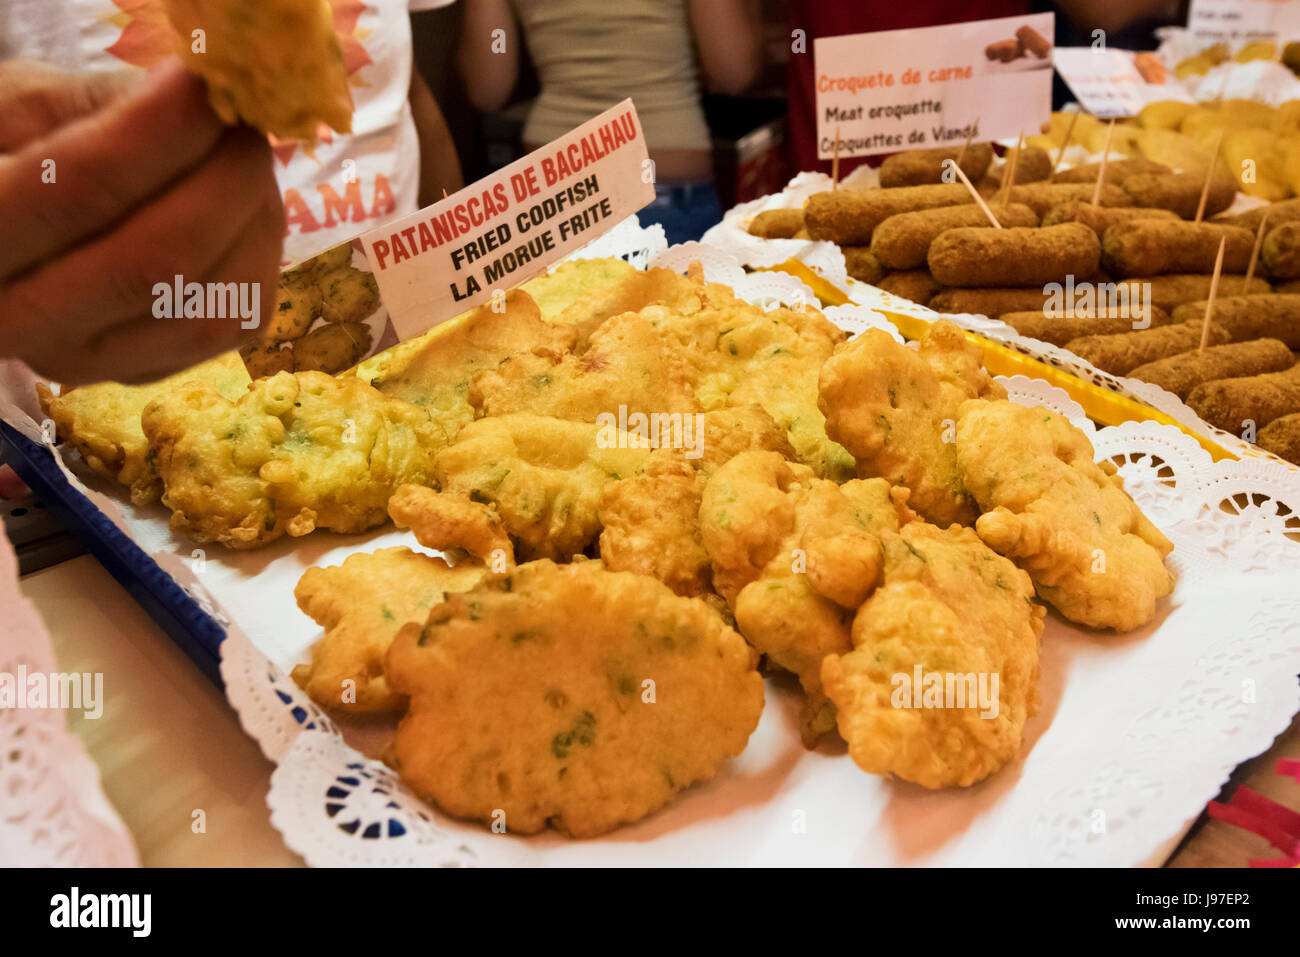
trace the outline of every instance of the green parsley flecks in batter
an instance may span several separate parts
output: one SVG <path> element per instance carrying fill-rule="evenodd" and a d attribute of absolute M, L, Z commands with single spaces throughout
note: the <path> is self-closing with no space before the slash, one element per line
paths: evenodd
<path fill-rule="evenodd" d="M 559 759 L 565 759 L 574 746 L 590 747 L 594 742 L 594 735 L 596 723 L 596 718 L 590 711 L 584 711 L 575 721 L 570 730 L 556 734 L 553 738 L 551 744 L 552 753 Z"/>

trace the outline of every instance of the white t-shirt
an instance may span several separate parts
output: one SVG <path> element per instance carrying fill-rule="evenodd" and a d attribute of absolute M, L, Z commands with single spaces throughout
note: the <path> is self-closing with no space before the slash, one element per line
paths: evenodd
<path fill-rule="evenodd" d="M 283 256 L 285 264 L 301 261 L 390 219 L 408 214 L 417 208 L 419 165 L 418 142 L 408 99 L 412 60 L 409 13 L 448 5 L 452 0 L 330 0 L 354 101 L 353 134 L 343 136 L 330 131 L 309 148 L 295 142 L 273 143 L 276 176 L 284 199 L 287 226 Z M 27 57 L 78 71 L 148 68 L 172 53 L 174 40 L 159 0 L 0 0 L 0 58 Z"/>

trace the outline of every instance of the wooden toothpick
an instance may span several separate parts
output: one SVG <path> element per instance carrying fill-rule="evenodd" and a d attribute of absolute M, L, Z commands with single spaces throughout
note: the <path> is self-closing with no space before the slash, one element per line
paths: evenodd
<path fill-rule="evenodd" d="M 974 137 L 978 129 L 979 121 L 978 116 L 971 127 L 971 130 L 967 137 L 963 146 L 959 152 L 956 161 L 957 165 L 959 166 L 972 143 Z"/>
<path fill-rule="evenodd" d="M 1063 140 L 1060 147 L 1054 164 L 1047 182 L 1052 182 L 1063 158 L 1064 153 L 1072 138 L 1080 113 L 1076 111 L 1072 115 Z"/>
<path fill-rule="evenodd" d="M 1024 146 L 1024 134 L 1022 130 L 1019 135 L 1018 144 L 1009 161 L 1005 164 L 1003 172 L 1003 179 L 998 192 L 999 198 L 1005 191 L 1007 200 L 1009 200 L 1011 190 L 1014 186 L 1018 160 Z"/>
<path fill-rule="evenodd" d="M 1257 260 L 1262 246 L 1262 241 L 1265 234 L 1268 217 L 1266 213 L 1261 220 L 1258 228 L 1243 286 L 1242 295 L 1249 294 L 1249 287 L 1257 264 Z"/>
<path fill-rule="evenodd" d="M 1221 129 L 1216 140 L 1215 148 L 1207 172 L 1206 177 L 1200 197 L 1194 222 L 1198 223 L 1202 221 L 1210 187 L 1215 171 L 1219 154 L 1224 136 L 1224 131 Z"/>
<path fill-rule="evenodd" d="M 1094 208 L 1098 206 L 1109 154 L 1114 126 L 1115 119 L 1111 119 L 1107 129 L 1104 148 L 1098 175 L 1090 203 Z"/>
<path fill-rule="evenodd" d="M 1226 241 L 1225 235 L 1220 242 L 1216 258 L 1203 324 L 1202 334 L 1198 351 L 1203 352 L 1207 346 L 1210 330 L 1211 317 L 1213 313 L 1222 266 Z"/>
<path fill-rule="evenodd" d="M 961 168 L 954 163 L 954 169 L 957 175 L 972 195 L 973 199 L 988 218 L 994 228 L 1002 228 L 1002 226 Z"/>
<path fill-rule="evenodd" d="M 832 171 L 832 191 L 836 190 L 838 186 L 839 174 L 840 131 L 840 127 L 838 123 L 835 132 L 835 138 L 833 150 Z"/>

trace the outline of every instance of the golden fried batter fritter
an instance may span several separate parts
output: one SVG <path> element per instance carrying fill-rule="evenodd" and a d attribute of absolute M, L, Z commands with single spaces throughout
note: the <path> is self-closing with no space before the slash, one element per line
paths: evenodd
<path fill-rule="evenodd" d="M 1125 491 L 1113 465 L 1095 462 L 1093 449 L 1085 434 L 1059 415 L 1041 407 L 1026 408 L 1012 402 L 974 401 L 962 405 L 957 427 L 957 459 L 965 485 L 984 511 L 974 528 L 991 548 L 1015 561 L 1031 575 L 1039 595 L 1069 620 L 1094 628 L 1133 629 L 1155 615 L 1156 600 L 1171 593 L 1175 581 L 1163 563 L 1173 546 L 1147 519 Z"/>
<path fill-rule="evenodd" d="M 343 55 L 336 35 L 331 5 L 323 0 L 163 0 L 166 14 L 177 34 L 177 49 L 188 68 L 206 80 L 212 109 L 226 122 L 233 124 L 241 120 L 262 131 L 284 139 L 314 142 L 322 122 L 340 133 L 351 133 L 352 102 Z M 194 45 L 196 30 L 205 38 L 201 49 Z"/>
<path fill-rule="evenodd" d="M 388 500 L 387 511 L 399 528 L 410 528 L 421 545 L 439 551 L 463 550 L 494 572 L 505 572 L 514 566 L 513 545 L 499 516 L 493 508 L 466 498 L 416 485 L 403 485 Z"/>
<path fill-rule="evenodd" d="M 878 582 L 881 558 L 880 535 L 912 517 L 902 500 L 883 479 L 853 480 L 843 486 L 815 477 L 807 467 L 787 462 L 776 453 L 755 451 L 737 455 L 710 478 L 703 494 L 700 510 L 701 538 L 713 564 L 714 588 L 727 599 L 736 614 L 737 628 L 756 649 L 799 677 L 806 698 L 800 730 L 808 746 L 833 727 L 833 716 L 821 687 L 821 661 L 827 654 L 849 651 L 849 620 Z"/>
<path fill-rule="evenodd" d="M 757 449 L 773 451 L 788 459 L 794 455 L 783 432 L 758 405 L 700 413 L 699 449 L 662 449 L 651 456 L 644 473 L 607 485 L 598 516 L 603 527 L 599 542 L 601 559 L 610 570 L 633 571 L 657 577 L 679 594 L 691 596 L 709 594 L 712 576 L 709 556 L 702 543 L 699 520 L 700 505 L 707 477 L 740 452 Z"/>
<path fill-rule="evenodd" d="M 638 313 L 626 313 L 606 321 L 592 333 L 584 354 L 518 353 L 505 359 L 493 370 L 481 373 L 471 381 L 469 399 L 480 416 L 496 416 L 519 411 L 584 422 L 595 422 L 603 413 L 617 416 L 620 408 L 645 414 L 693 412 L 699 409 L 687 364 L 655 332 L 651 324 Z"/>
<path fill-rule="evenodd" d="M 710 559 L 701 541 L 698 517 L 704 479 L 687 461 L 673 456 L 655 456 L 645 473 L 615 482 L 606 487 L 599 512 L 602 529 L 599 540 L 600 557 L 610 570 L 636 572 L 657 578 L 679 595 L 702 596 L 710 590 Z"/>
<path fill-rule="evenodd" d="M 865 772 L 901 777 L 929 788 L 971 785 L 1011 762 L 1019 751 L 1024 723 L 1037 711 L 1038 647 L 1045 610 L 1033 602 L 1033 587 L 1027 575 L 983 544 L 972 530 L 954 526 L 944 530 L 922 522 L 913 522 L 885 536 L 884 582 L 853 618 L 851 653 L 827 656 L 821 666 L 822 683 L 835 706 L 839 731 L 848 743 L 851 757 Z"/>
<path fill-rule="evenodd" d="M 230 352 L 152 384 L 131 386 L 108 382 L 72 388 L 57 396 L 42 382 L 36 386 L 42 411 L 55 423 L 55 441 L 71 443 L 92 470 L 129 487 L 132 500 L 138 506 L 158 501 L 163 487 L 148 453 L 148 444 L 141 426 L 142 411 L 155 399 L 190 381 L 205 383 L 226 399 L 234 400 L 246 392 L 251 380 L 238 353 Z"/>
<path fill-rule="evenodd" d="M 434 454 L 446 438 L 423 410 L 385 396 L 355 377 L 335 378 L 317 372 L 283 373 L 256 382 L 238 402 L 231 402 L 205 383 L 188 383 L 156 399 L 144 411 L 141 423 L 165 489 L 162 503 L 172 510 L 171 527 L 199 542 L 215 541 L 233 548 L 255 548 L 283 535 L 302 536 L 317 527 L 354 534 L 385 522 L 388 497 L 402 484 L 424 484 L 431 480 Z"/>
<path fill-rule="evenodd" d="M 273 341 L 262 339 L 256 339 L 240 347 L 239 354 L 246 368 L 246 374 L 255 379 L 268 377 L 283 371 L 290 372 L 294 371 L 294 360 L 292 344 L 282 344 Z"/>
<path fill-rule="evenodd" d="M 690 460 L 695 469 L 707 476 L 735 456 L 746 451 L 773 451 L 792 461 L 797 457 L 785 431 L 758 405 L 736 405 L 730 407 L 702 413 L 703 437 L 700 457 Z"/>
<path fill-rule="evenodd" d="M 311 664 L 294 667 L 291 677 L 316 703 L 329 710 L 354 713 L 390 712 L 405 709 L 405 697 L 390 690 L 383 672 L 384 656 L 401 627 L 408 622 L 423 623 L 432 607 L 444 600 L 448 593 L 469 591 L 487 575 L 484 566 L 472 564 L 449 566 L 443 559 L 397 547 L 350 555 L 341 565 L 307 569 L 294 591 L 300 609 L 325 629 L 324 638 L 313 648 Z"/>
<path fill-rule="evenodd" d="M 616 258 L 565 262 L 550 275 L 532 279 L 522 287 L 536 299 L 544 317 L 572 327 L 576 334 L 575 348 L 581 352 L 586 350 L 590 333 L 608 319 L 629 312 L 636 312 L 651 304 L 662 304 L 674 309 L 687 310 L 697 307 L 699 283 L 670 269 L 658 268 L 639 270 Z"/>
<path fill-rule="evenodd" d="M 600 535 L 599 506 L 607 484 L 641 473 L 650 454 L 650 449 L 618 447 L 618 440 L 602 448 L 603 433 L 599 425 L 526 414 L 515 414 L 477 420 L 463 427 L 456 441 L 436 456 L 435 471 L 441 490 L 493 506 L 516 543 L 521 560 L 542 557 L 565 560 L 585 550 Z"/>
<path fill-rule="evenodd" d="M 556 322 L 567 309 L 579 302 L 584 302 L 595 296 L 605 295 L 624 286 L 631 278 L 645 274 L 624 260 L 613 258 L 564 260 L 547 272 L 533 278 L 517 287 L 529 295 L 537 305 L 543 319 Z M 626 311 L 632 311 L 626 308 L 617 308 L 600 319 Z"/>
<path fill-rule="evenodd" d="M 387 656 L 386 675 L 393 689 L 410 696 L 410 708 L 397 733 L 392 756 L 405 784 L 455 817 L 477 819 L 511 833 L 535 833 L 549 825 L 572 837 L 593 837 L 650 814 L 691 783 L 712 777 L 725 760 L 742 752 L 763 708 L 763 683 L 748 645 L 702 602 L 674 595 L 664 584 L 646 576 L 605 571 L 594 561 L 563 565 L 540 561 L 522 565 L 511 576 L 492 578 L 436 607 L 425 624 L 403 627 Z"/>
<path fill-rule="evenodd" d="M 973 523 L 976 515 L 975 505 L 962 485 L 956 462 L 955 425 L 960 402 L 972 398 L 1005 396 L 1005 391 L 981 368 L 979 351 L 967 343 L 958 327 L 945 320 L 935 322 L 917 349 L 905 347 L 880 330 L 869 330 L 843 346 L 822 367 L 820 379 L 820 406 L 826 417 L 826 432 L 857 458 L 859 476 L 879 476 L 911 490 L 908 504 L 929 520 L 940 525 Z"/>
<path fill-rule="evenodd" d="M 778 424 L 785 428 L 797 461 L 812 468 L 815 474 L 828 480 L 843 481 L 854 477 L 853 458 L 842 445 L 828 437 L 825 417 L 818 406 L 818 379 L 821 361 L 775 355 L 751 366 L 728 401 L 735 403 L 756 403 L 766 410 Z"/>
<path fill-rule="evenodd" d="M 358 373 L 382 392 L 425 409 L 452 439 L 475 416 L 469 401 L 469 382 L 477 373 L 494 369 L 503 359 L 516 353 L 565 353 L 573 344 L 575 332 L 570 326 L 544 321 L 535 302 L 526 293 L 516 290 L 507 294 L 502 302 L 486 304 L 463 317 L 449 322 L 414 340 L 397 346 L 363 364 Z"/>
<path fill-rule="evenodd" d="M 655 305 L 642 311 L 662 337 L 674 346 L 693 371 L 696 397 L 705 410 L 752 404 L 762 407 L 786 434 L 798 460 L 811 467 L 821 477 L 842 480 L 853 475 L 853 460 L 843 448 L 827 437 L 824 418 L 817 402 L 817 375 L 823 363 L 846 334 L 814 309 L 778 308 L 766 311 L 737 298 L 726 286 L 700 282 L 694 304 L 673 306 Z"/>

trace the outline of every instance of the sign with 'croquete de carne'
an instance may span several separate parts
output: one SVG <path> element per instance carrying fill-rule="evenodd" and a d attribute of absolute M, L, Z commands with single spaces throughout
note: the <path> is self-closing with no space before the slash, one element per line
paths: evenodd
<path fill-rule="evenodd" d="M 1051 113 L 1054 14 L 1047 13 L 913 29 L 816 38 L 813 43 L 818 156 L 825 161 L 837 154 L 848 157 L 941 147 L 961 147 L 971 136 L 976 143 L 1036 132 Z"/>
<path fill-rule="evenodd" d="M 594 239 L 654 200 L 653 172 L 639 119 L 629 98 L 562 137 L 429 207 L 361 235 L 361 242 L 398 338 L 408 339 L 445 320 L 488 301 Z"/>

